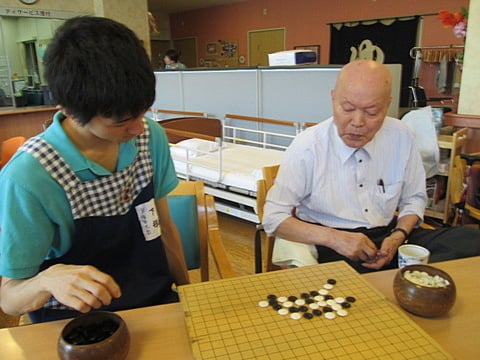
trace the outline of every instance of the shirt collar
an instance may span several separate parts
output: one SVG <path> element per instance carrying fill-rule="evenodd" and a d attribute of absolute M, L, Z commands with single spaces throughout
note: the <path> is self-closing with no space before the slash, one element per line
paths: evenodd
<path fill-rule="evenodd" d="M 67 117 L 60 111 L 54 114 L 54 115 L 52 124 L 48 127 L 43 136 L 61 155 L 71 168 L 76 173 L 86 170 L 90 171 L 97 176 L 102 176 L 111 175 L 111 172 L 87 158 L 86 156 L 81 153 L 66 134 L 62 126 L 62 121 Z M 136 141 L 136 137 L 131 140 L 120 144 L 119 155 L 119 162 L 117 166 L 117 170 L 121 170 L 131 164 L 137 154 Z"/>
<path fill-rule="evenodd" d="M 338 134 L 337 128 L 334 122 L 332 122 L 332 126 L 330 129 L 331 132 L 332 146 L 336 154 L 341 160 L 342 164 L 343 164 L 359 149 L 350 147 L 346 145 Z M 373 139 L 362 147 L 363 151 L 371 158 L 375 154 L 376 144 L 376 139 L 377 133 Z M 379 132 L 383 130 L 380 127 Z"/>

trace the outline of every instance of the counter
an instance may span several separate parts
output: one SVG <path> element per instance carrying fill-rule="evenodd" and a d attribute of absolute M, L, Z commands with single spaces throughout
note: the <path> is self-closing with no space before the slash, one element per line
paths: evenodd
<path fill-rule="evenodd" d="M 35 107 L 11 108 L 6 108 L 3 110 L 0 109 L 0 142 L 14 136 L 24 136 L 27 138 L 34 136 L 43 131 L 43 125 L 46 120 L 51 119 L 57 108 L 50 106 L 33 106 Z"/>

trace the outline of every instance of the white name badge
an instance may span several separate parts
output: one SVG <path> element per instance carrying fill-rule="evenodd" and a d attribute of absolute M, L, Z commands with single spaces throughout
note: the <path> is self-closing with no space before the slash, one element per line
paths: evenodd
<path fill-rule="evenodd" d="M 135 207 L 139 221 L 140 222 L 145 239 L 147 241 L 153 240 L 161 235 L 161 229 L 159 220 L 155 204 L 154 199 L 152 199 L 147 202 L 139 205 Z"/>

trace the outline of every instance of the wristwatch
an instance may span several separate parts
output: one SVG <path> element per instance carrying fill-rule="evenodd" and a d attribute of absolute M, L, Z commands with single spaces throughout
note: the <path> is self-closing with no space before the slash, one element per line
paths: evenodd
<path fill-rule="evenodd" d="M 405 230 L 401 228 L 395 228 L 390 231 L 391 234 L 395 232 L 401 232 L 404 236 L 404 243 L 407 243 L 408 241 L 408 239 L 409 233 Z"/>

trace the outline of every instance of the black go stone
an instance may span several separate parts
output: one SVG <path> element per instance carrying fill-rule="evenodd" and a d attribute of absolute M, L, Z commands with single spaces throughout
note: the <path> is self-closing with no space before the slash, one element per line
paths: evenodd
<path fill-rule="evenodd" d="M 268 301 L 269 305 L 273 305 L 278 303 L 277 299 L 269 299 Z"/>
<path fill-rule="evenodd" d="M 90 324 L 85 326 L 79 326 L 73 329 L 65 336 L 65 340 L 69 343 L 75 345 L 86 345 L 96 343 L 104 340 L 112 335 L 118 328 L 119 324 L 111 320 L 106 320 L 101 322 L 97 323 Z"/>
<path fill-rule="evenodd" d="M 307 312 L 303 314 L 303 317 L 307 319 L 311 319 L 313 318 L 313 314 L 308 312 Z"/>

